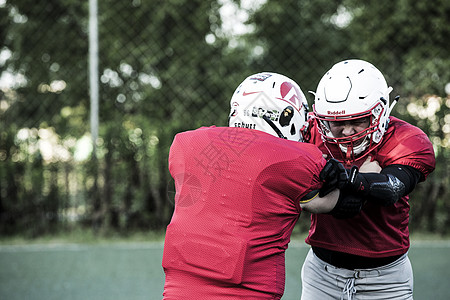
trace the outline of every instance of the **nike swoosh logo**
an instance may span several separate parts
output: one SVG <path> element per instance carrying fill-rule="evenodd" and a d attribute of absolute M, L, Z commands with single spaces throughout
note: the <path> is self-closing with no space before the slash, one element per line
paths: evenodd
<path fill-rule="evenodd" d="M 243 92 L 243 94 L 241 95 L 245 96 L 257 93 L 260 93 L 260 91 L 256 91 L 258 92 Z"/>

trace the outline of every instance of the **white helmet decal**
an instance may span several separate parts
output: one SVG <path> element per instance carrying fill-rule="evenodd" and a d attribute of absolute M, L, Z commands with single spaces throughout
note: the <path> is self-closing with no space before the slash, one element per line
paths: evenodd
<path fill-rule="evenodd" d="M 252 75 L 246 78 L 238 87 L 234 93 L 230 101 L 231 110 L 229 117 L 229 127 L 244 127 L 259 130 L 270 134 L 276 136 L 296 141 L 302 140 L 300 129 L 306 124 L 307 103 L 306 99 L 298 84 L 286 76 L 275 73 L 264 72 Z"/>

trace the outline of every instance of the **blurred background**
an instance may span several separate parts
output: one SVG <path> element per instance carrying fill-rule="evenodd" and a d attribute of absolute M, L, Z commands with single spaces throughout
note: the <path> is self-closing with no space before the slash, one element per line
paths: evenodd
<path fill-rule="evenodd" d="M 102 235 L 116 233 L 126 236 L 134 232 L 164 230 L 172 215 L 174 190 L 167 164 L 168 151 L 175 133 L 203 126 L 226 126 L 229 109 L 229 100 L 235 88 L 248 75 L 262 71 L 280 72 L 298 82 L 312 105 L 313 96 L 307 92 L 315 89 L 321 77 L 334 63 L 351 57 L 368 60 L 384 73 L 387 81 L 394 89 L 390 96 L 402 96 L 392 114 L 417 126 L 427 133 L 434 146 L 437 162 L 436 169 L 426 182 L 419 184 L 411 197 L 411 231 L 445 235 L 450 230 L 450 159 L 450 0 L 404 0 L 400 1 L 316 0 L 133 0 L 127 1 L 99 0 L 96 8 L 93 1 L 61 0 L 35 1 L 32 5 L 28 0 L 0 1 L 0 235 L 32 238 L 80 229 L 88 229 Z M 300 225 L 306 231 L 310 220 L 302 216 Z"/>

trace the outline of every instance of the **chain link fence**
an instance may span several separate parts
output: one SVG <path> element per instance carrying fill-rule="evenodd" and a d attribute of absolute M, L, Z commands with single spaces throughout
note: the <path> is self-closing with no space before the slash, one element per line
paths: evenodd
<path fill-rule="evenodd" d="M 98 139 L 92 144 L 90 121 L 89 52 L 89 1 L 61 0 L 38 1 L 34 6 L 23 0 L 0 0 L 0 115 L 1 119 L 0 170 L 0 233 L 5 234 L 24 233 L 34 236 L 83 224 L 108 232 L 112 230 L 124 233 L 139 229 L 161 229 L 169 222 L 173 208 L 172 200 L 173 188 L 167 166 L 167 155 L 174 133 L 203 126 L 226 126 L 231 93 L 246 76 L 263 70 L 283 73 L 299 82 L 305 94 L 314 89 L 324 72 L 336 62 L 346 58 L 359 57 L 371 61 L 384 72 L 389 83 L 407 98 L 397 106 L 397 114 L 429 133 L 441 164 L 435 179 L 422 184 L 416 193 L 420 199 L 413 204 L 413 209 L 428 211 L 426 216 L 416 214 L 414 227 L 436 231 L 450 227 L 449 204 L 442 200 L 449 197 L 448 180 L 450 172 L 448 165 L 450 122 L 448 111 L 450 100 L 444 88 L 449 81 L 450 59 L 448 53 L 449 22 L 447 17 L 450 10 L 448 2 L 439 1 L 439 8 L 424 1 L 404 1 L 399 5 L 389 2 L 363 6 L 354 1 L 232 1 L 168 0 L 98 1 L 99 116 Z M 421 13 L 420 24 L 413 23 L 406 17 Z M 429 197 L 434 205 L 425 204 Z"/>

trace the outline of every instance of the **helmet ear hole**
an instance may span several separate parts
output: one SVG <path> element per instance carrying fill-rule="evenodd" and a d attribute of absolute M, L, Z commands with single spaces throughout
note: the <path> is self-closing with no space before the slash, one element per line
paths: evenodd
<path fill-rule="evenodd" d="M 297 134 L 296 133 L 295 123 L 294 125 L 293 123 L 290 130 L 290 134 L 293 135 Z"/>
<path fill-rule="evenodd" d="M 280 116 L 280 118 L 279 122 L 282 127 L 288 126 L 291 121 L 294 115 L 294 109 L 292 106 L 288 106 L 284 108 Z"/>

